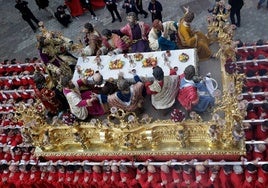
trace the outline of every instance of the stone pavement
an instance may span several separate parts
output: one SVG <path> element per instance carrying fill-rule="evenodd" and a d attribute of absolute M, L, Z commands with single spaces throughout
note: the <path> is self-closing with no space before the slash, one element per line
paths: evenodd
<path fill-rule="evenodd" d="M 1 26 L 0 35 L 0 60 L 15 58 L 22 60 L 28 57 L 38 56 L 36 45 L 36 35 L 31 29 L 27 23 L 22 19 L 18 10 L 14 8 L 15 1 L 5 0 L 0 0 L 0 9 L 1 15 L 0 22 Z M 126 24 L 126 18 L 125 10 L 121 8 L 122 6 L 122 0 L 118 1 L 118 8 L 123 18 L 123 22 L 119 22 L 111 23 L 112 19 L 107 9 L 105 8 L 94 11 L 100 20 L 96 21 L 91 20 L 91 16 L 88 12 L 77 18 L 73 18 L 73 21 L 68 28 L 64 28 L 48 13 L 43 10 L 38 10 L 34 0 L 26 0 L 29 2 L 29 6 L 38 19 L 44 22 L 46 27 L 50 30 L 60 31 L 67 37 L 76 42 L 82 35 L 81 31 L 85 22 L 90 22 L 100 31 L 105 28 L 113 29 L 117 29 Z M 268 40 L 268 10 L 264 6 L 258 11 L 256 7 L 256 0 L 245 0 L 245 4 L 241 12 L 241 27 L 236 30 L 235 39 L 240 39 L 246 42 L 253 42 L 262 39 Z M 207 9 L 215 0 L 159 0 L 163 6 L 163 21 L 172 20 L 179 20 L 183 14 L 183 6 L 188 6 L 195 12 L 196 16 L 191 26 L 206 33 L 207 26 L 206 19 L 208 15 Z M 218 59 L 212 59 L 205 62 L 200 62 L 199 67 L 200 75 L 204 75 L 209 72 L 211 72 L 213 77 L 220 83 L 221 78 L 219 73 L 220 71 Z M 50 0 L 50 7 L 56 11 L 56 7 L 64 2 L 63 0 Z M 143 6 L 146 11 L 150 0 L 143 0 Z M 143 16 L 139 16 L 140 20 L 151 23 L 151 17 L 144 19 Z M 217 50 L 215 46 L 213 46 L 213 51 Z"/>

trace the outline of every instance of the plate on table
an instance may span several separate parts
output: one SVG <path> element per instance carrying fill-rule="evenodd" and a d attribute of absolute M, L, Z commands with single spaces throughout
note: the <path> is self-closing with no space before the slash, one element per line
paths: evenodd
<path fill-rule="evenodd" d="M 134 59 L 137 61 L 141 61 L 143 58 L 144 57 L 143 54 L 139 53 L 135 54 L 134 55 Z"/>
<path fill-rule="evenodd" d="M 142 61 L 143 67 L 153 67 L 157 65 L 157 57 L 148 57 L 150 58 L 146 58 Z"/>
<path fill-rule="evenodd" d="M 90 68 L 86 69 L 85 68 L 83 75 L 86 77 L 91 76 L 89 77 L 93 76 L 94 72 L 94 70 Z"/>
<path fill-rule="evenodd" d="M 113 61 L 110 61 L 109 66 L 110 69 L 122 69 L 124 65 L 124 62 L 119 59 L 117 59 Z"/>
<path fill-rule="evenodd" d="M 182 62 L 187 62 L 189 59 L 189 55 L 185 53 L 183 53 L 179 55 L 179 61 Z"/>

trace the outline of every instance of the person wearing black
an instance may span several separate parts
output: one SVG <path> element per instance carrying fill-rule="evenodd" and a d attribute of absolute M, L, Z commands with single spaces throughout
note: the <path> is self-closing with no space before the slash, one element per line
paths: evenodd
<path fill-rule="evenodd" d="M 162 13 L 161 13 L 163 9 L 161 3 L 159 1 L 155 0 L 151 0 L 151 2 L 149 4 L 148 9 L 151 14 L 152 18 L 152 22 L 156 19 L 160 20 L 162 23 Z"/>
<path fill-rule="evenodd" d="M 44 10 L 49 13 L 54 17 L 54 15 L 53 11 L 49 6 L 49 0 L 35 0 L 37 7 L 38 5 L 39 10 L 43 9 Z"/>
<path fill-rule="evenodd" d="M 36 26 L 33 24 L 32 19 L 37 25 L 38 27 L 39 20 L 34 16 L 32 12 L 27 5 L 28 5 L 28 1 L 16 0 L 16 3 L 15 8 L 19 10 L 22 15 L 22 17 L 30 26 L 35 33 L 37 29 Z"/>
<path fill-rule="evenodd" d="M 57 11 L 55 12 L 55 16 L 58 21 L 65 27 L 68 27 L 68 24 L 71 23 L 71 16 L 65 12 L 65 9 L 68 7 L 64 6 L 61 5 L 57 7 Z"/>
<path fill-rule="evenodd" d="M 242 0 L 228 0 L 228 2 L 231 6 L 230 15 L 231 23 L 237 25 L 235 26 L 240 27 L 241 18 L 240 17 L 240 11 L 244 4 L 244 1 Z M 237 22 L 235 22 L 235 14 L 237 18 Z"/>
<path fill-rule="evenodd" d="M 147 19 L 148 13 L 143 9 L 142 0 L 136 0 L 136 5 L 139 12 L 139 14 L 143 14 L 145 19 L 146 17 Z"/>
<path fill-rule="evenodd" d="M 126 15 L 127 14 L 131 12 L 134 12 L 138 17 L 139 11 L 137 7 L 136 0 L 124 0 L 123 7 L 126 11 Z"/>
<path fill-rule="evenodd" d="M 82 7 L 86 9 L 91 13 L 92 17 L 92 19 L 98 20 L 97 19 L 97 17 L 94 11 L 93 10 L 91 3 L 91 1 L 89 0 L 80 0 Z"/>
<path fill-rule="evenodd" d="M 105 3 L 107 8 L 111 14 L 112 18 L 112 23 L 115 22 L 115 17 L 114 13 L 115 13 L 120 23 L 121 21 L 122 23 L 122 19 L 118 11 L 117 7 L 116 0 L 104 0 Z"/>

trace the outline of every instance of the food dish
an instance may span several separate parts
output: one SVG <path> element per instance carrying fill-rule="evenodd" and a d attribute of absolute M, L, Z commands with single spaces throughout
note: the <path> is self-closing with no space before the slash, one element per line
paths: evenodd
<path fill-rule="evenodd" d="M 94 70 L 90 68 L 86 69 L 85 68 L 84 74 L 83 72 L 84 76 L 88 77 L 89 76 L 93 76 L 94 72 Z"/>
<path fill-rule="evenodd" d="M 124 64 L 124 62 L 119 59 L 117 59 L 113 61 L 110 61 L 109 66 L 110 69 L 119 69 L 123 68 Z"/>
<path fill-rule="evenodd" d="M 182 62 L 187 62 L 189 59 L 189 55 L 185 54 L 187 53 L 183 53 L 179 55 L 179 61 Z"/>
<path fill-rule="evenodd" d="M 155 57 L 150 57 L 148 58 L 147 58 L 142 61 L 143 67 L 153 67 L 157 65 L 157 57 L 153 58 Z"/>
<path fill-rule="evenodd" d="M 143 54 L 139 53 L 135 54 L 134 55 L 134 59 L 137 61 L 141 61 L 143 58 L 144 57 Z"/>

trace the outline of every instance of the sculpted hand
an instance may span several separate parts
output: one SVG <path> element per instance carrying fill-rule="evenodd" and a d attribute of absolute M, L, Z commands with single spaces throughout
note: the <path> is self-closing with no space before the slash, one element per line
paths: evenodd
<path fill-rule="evenodd" d="M 183 7 L 184 11 L 185 9 L 185 14 L 189 12 L 189 6 L 187 7 Z"/>
<path fill-rule="evenodd" d="M 92 102 L 95 101 L 93 99 L 95 98 L 90 98 L 92 99 L 88 99 L 86 100 L 87 106 L 92 106 Z"/>
<path fill-rule="evenodd" d="M 201 180 L 201 176 L 200 175 L 196 177 L 196 181 L 199 182 Z"/>
<path fill-rule="evenodd" d="M 251 176 L 245 179 L 248 180 L 246 181 L 251 182 L 252 181 L 252 177 Z"/>
<path fill-rule="evenodd" d="M 149 176 L 148 178 L 148 182 L 151 182 L 153 180 L 153 176 Z"/>
<path fill-rule="evenodd" d="M 136 75 L 136 69 L 133 69 L 129 71 L 129 73 L 134 75 L 135 73 Z"/>
<path fill-rule="evenodd" d="M 100 50 L 98 50 L 96 54 L 96 56 L 102 55 L 102 51 Z"/>
<path fill-rule="evenodd" d="M 123 72 L 119 72 L 118 75 L 118 79 L 122 79 L 124 77 L 124 73 Z"/>

